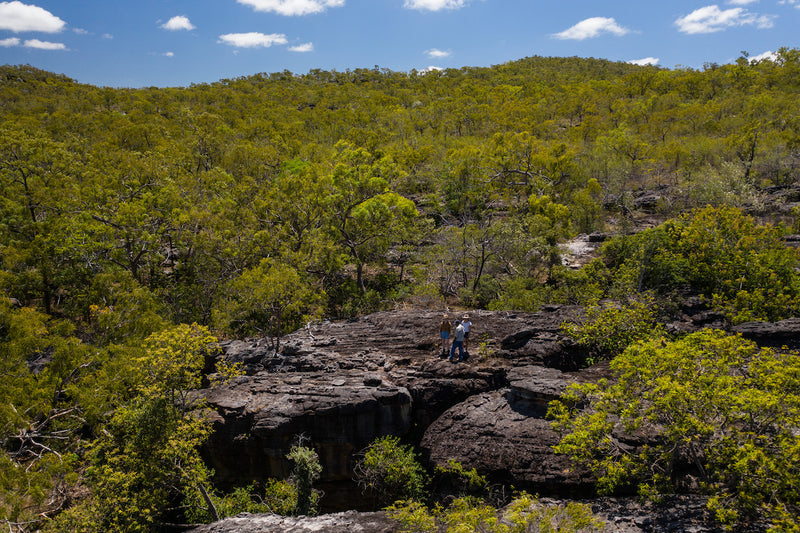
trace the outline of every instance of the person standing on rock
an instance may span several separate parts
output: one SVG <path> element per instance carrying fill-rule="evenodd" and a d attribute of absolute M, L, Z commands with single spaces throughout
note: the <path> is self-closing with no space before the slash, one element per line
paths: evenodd
<path fill-rule="evenodd" d="M 440 324 L 440 336 L 441 340 L 442 356 L 447 356 L 449 352 L 450 346 L 450 341 L 449 341 L 451 329 L 451 324 L 449 320 L 449 316 L 445 313 Z"/>
<path fill-rule="evenodd" d="M 464 350 L 468 355 L 469 351 L 468 349 L 470 330 L 472 324 L 468 315 L 464 315 L 463 319 L 461 323 L 464 329 Z"/>
<path fill-rule="evenodd" d="M 463 347 L 465 332 L 463 325 L 457 320 L 454 322 L 455 326 L 454 339 L 451 348 L 449 357 L 449 361 L 453 363 L 456 348 L 458 348 L 459 353 L 458 362 L 463 361 Z"/>

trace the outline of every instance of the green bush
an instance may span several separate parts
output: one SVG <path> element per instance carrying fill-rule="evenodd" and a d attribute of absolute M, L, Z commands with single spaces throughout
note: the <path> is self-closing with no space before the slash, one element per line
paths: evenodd
<path fill-rule="evenodd" d="M 641 295 L 623 304 L 608 303 L 602 304 L 596 301 L 587 306 L 584 317 L 576 322 L 564 322 L 561 327 L 563 333 L 573 338 L 581 345 L 588 349 L 589 355 L 587 362 L 591 365 L 601 359 L 610 359 L 621 353 L 634 342 L 647 339 L 664 334 L 663 327 L 656 323 L 657 308 L 652 297 Z"/>
<path fill-rule="evenodd" d="M 313 449 L 303 446 L 293 446 L 287 456 L 293 463 L 291 479 L 297 493 L 295 515 L 315 515 L 317 511 L 317 505 L 319 498 L 319 492 L 313 489 L 313 483 L 319 479 L 322 469 L 317 453 Z"/>
<path fill-rule="evenodd" d="M 709 507 L 722 522 L 734 523 L 765 511 L 777 521 L 797 528 L 800 509 L 800 433 L 800 354 L 794 352 L 778 353 L 737 336 L 730 336 L 718 330 L 704 330 L 670 343 L 664 337 L 633 345 L 610 363 L 617 381 L 610 383 L 572 385 L 561 401 L 552 402 L 550 413 L 563 437 L 555 450 L 589 466 L 598 478 L 600 491 L 606 493 L 637 486 L 641 494 L 650 496 L 674 490 L 684 470 L 696 478 L 711 496 Z M 649 435 L 649 445 L 634 449 L 618 440 L 619 431 Z"/>
<path fill-rule="evenodd" d="M 800 314 L 800 277 L 797 272 L 800 265 L 800 253 L 786 246 L 782 239 L 783 229 L 768 225 L 760 225 L 737 209 L 706 207 L 633 236 L 618 237 L 602 248 L 603 259 L 613 274 L 611 294 L 617 296 L 650 290 L 662 294 L 688 289 L 703 296 L 716 307 L 724 311 L 733 323 L 754 320 L 774 321 Z"/>
<path fill-rule="evenodd" d="M 399 522 L 402 533 L 466 533 L 470 532 L 491 533 L 586 533 L 602 531 L 603 523 L 593 515 L 588 505 L 571 502 L 565 505 L 546 505 L 525 492 L 517 497 L 502 511 L 480 499 L 469 497 L 456 498 L 446 509 L 439 506 L 430 509 L 413 500 L 399 501 L 386 509 L 389 517 Z"/>
<path fill-rule="evenodd" d="M 425 497 L 427 480 L 423 467 L 417 460 L 411 447 L 400 444 L 400 438 L 393 436 L 384 436 L 373 441 L 364 452 L 354 469 L 356 480 L 363 491 L 373 494 L 384 504 L 400 499 L 411 499 L 420 500 Z"/>
<path fill-rule="evenodd" d="M 293 483 L 283 480 L 269 479 L 266 484 L 263 503 L 268 512 L 280 515 L 287 516 L 292 515 L 298 507 L 298 493 L 297 488 Z"/>

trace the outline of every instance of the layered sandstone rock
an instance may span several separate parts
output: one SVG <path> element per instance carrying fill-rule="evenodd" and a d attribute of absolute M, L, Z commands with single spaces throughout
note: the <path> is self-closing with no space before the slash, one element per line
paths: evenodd
<path fill-rule="evenodd" d="M 499 481 L 542 494 L 579 496 L 592 494 L 595 480 L 589 472 L 572 464 L 567 457 L 554 454 L 552 446 L 558 443 L 559 437 L 545 417 L 549 402 L 559 398 L 569 384 L 578 381 L 593 381 L 607 373 L 603 371 L 593 370 L 584 374 L 567 374 L 555 369 L 533 366 L 511 369 L 508 374 L 509 387 L 474 396 L 450 409 L 435 421 L 426 431 L 420 446 L 424 456 L 433 463 L 443 465 L 453 458 L 467 468 L 475 468 L 494 481 Z"/>

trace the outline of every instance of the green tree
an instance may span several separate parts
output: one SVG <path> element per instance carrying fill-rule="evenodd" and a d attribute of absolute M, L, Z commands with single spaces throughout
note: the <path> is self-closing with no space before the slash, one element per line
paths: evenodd
<path fill-rule="evenodd" d="M 182 520 L 185 515 L 193 513 L 192 505 L 209 505 L 211 492 L 209 471 L 200 457 L 198 448 L 210 432 L 210 426 L 201 409 L 202 405 L 193 399 L 191 390 L 199 388 L 206 356 L 214 339 L 205 328 L 195 325 L 180 325 L 152 335 L 145 340 L 140 354 L 135 359 L 137 395 L 116 410 L 102 437 L 94 442 L 89 452 L 89 467 L 86 474 L 92 493 L 89 499 L 59 518 L 57 526 L 72 530 L 103 531 L 152 531 L 165 522 Z"/>
<path fill-rule="evenodd" d="M 6 277 L 6 290 L 25 303 L 39 302 L 46 314 L 54 311 L 58 288 L 76 284 L 77 271 L 70 257 L 62 253 L 61 242 L 65 237 L 64 227 L 72 209 L 68 202 L 78 195 L 74 192 L 79 182 L 71 155 L 62 143 L 56 142 L 41 133 L 29 133 L 16 128 L 3 127 L 0 131 L 0 187 L 3 191 L 0 201 L 0 216 L 3 222 L 0 226 L 0 264 L 10 275 Z"/>
<path fill-rule="evenodd" d="M 778 524 L 798 528 L 800 441 L 795 429 L 800 423 L 800 355 L 794 352 L 777 352 L 717 330 L 704 330 L 670 343 L 662 338 L 634 344 L 610 363 L 615 381 L 571 386 L 562 400 L 551 403 L 550 413 L 555 419 L 554 426 L 564 434 L 555 450 L 589 466 L 598 477 L 598 487 L 603 494 L 633 486 L 646 495 L 672 491 L 681 481 L 682 471 L 696 477 L 704 490 L 712 496 L 708 503 L 718 520 L 730 524 L 764 512 Z M 632 449 L 621 441 L 620 435 L 634 432 L 649 435 L 648 444 Z"/>
<path fill-rule="evenodd" d="M 215 321 L 221 328 L 243 335 L 256 333 L 268 338 L 275 351 L 279 350 L 281 336 L 293 331 L 320 313 L 324 296 L 324 292 L 309 285 L 293 267 L 264 259 L 257 267 L 247 270 L 228 285 L 228 297 L 215 314 Z"/>
<path fill-rule="evenodd" d="M 341 142 L 338 146 L 341 151 L 338 162 L 326 182 L 327 202 L 325 207 L 330 219 L 330 229 L 355 264 L 357 285 L 362 292 L 366 292 L 363 276 L 364 263 L 382 257 L 392 243 L 400 242 L 405 231 L 419 214 L 414 203 L 390 190 L 389 182 L 398 170 L 393 162 L 385 157 L 378 157 L 361 149 L 355 149 Z"/>

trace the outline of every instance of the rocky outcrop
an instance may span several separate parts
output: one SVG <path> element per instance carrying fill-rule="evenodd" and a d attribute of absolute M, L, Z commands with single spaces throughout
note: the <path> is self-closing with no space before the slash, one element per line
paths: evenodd
<path fill-rule="evenodd" d="M 732 328 L 734 332 L 739 333 L 744 337 L 755 342 L 760 345 L 778 348 L 786 347 L 793 350 L 800 349 L 800 318 L 791 318 L 772 323 L 764 322 L 748 322 L 737 325 Z"/>
<path fill-rule="evenodd" d="M 315 372 L 267 373 L 237 378 L 231 383 L 204 392 L 204 397 L 213 410 L 214 432 L 203 450 L 221 485 L 234 485 L 268 477 L 283 478 L 289 474 L 289 464 L 285 456 L 300 435 L 315 447 L 324 465 L 322 481 L 351 479 L 351 456 L 379 436 L 390 434 L 402 435 L 408 431 L 411 420 L 411 397 L 407 389 L 384 383 L 380 377 L 364 371 L 351 372 L 342 371 L 335 373 Z"/>
<path fill-rule="evenodd" d="M 610 375 L 607 363 L 576 372 L 585 355 L 573 341 L 559 333 L 562 322 L 580 317 L 579 307 L 550 306 L 537 313 L 471 312 L 473 325 L 469 360 L 454 365 L 439 355 L 438 323 L 442 314 L 409 310 L 373 314 L 356 320 L 315 324 L 285 337 L 278 352 L 260 340 L 222 342 L 216 357 L 244 363 L 248 374 L 229 383 L 199 392 L 213 412 L 214 431 L 203 452 L 223 488 L 288 475 L 290 466 L 285 454 L 301 435 L 316 450 L 323 464 L 323 509 L 368 509 L 351 479 L 354 455 L 379 436 L 394 434 L 419 447 L 426 460 L 437 464 L 454 458 L 468 468 L 474 467 L 494 480 L 543 494 L 592 494 L 593 477 L 551 451 L 558 438 L 545 418 L 547 403 L 559 397 L 571 381 L 593 381 Z M 800 319 L 771 324 L 753 323 L 738 325 L 735 330 L 763 344 L 798 346 Z M 696 298 L 688 298 L 675 330 L 691 331 L 705 327 L 724 326 L 724 318 Z M 632 447 L 642 443 L 646 435 L 619 438 Z"/>
<path fill-rule="evenodd" d="M 543 494 L 590 495 L 593 491 L 594 479 L 588 471 L 573 464 L 567 457 L 554 454 L 552 448 L 560 439 L 545 416 L 549 402 L 559 398 L 569 384 L 578 381 L 594 381 L 607 374 L 607 367 L 592 370 L 583 374 L 565 374 L 555 369 L 533 366 L 511 369 L 508 375 L 509 387 L 487 393 L 476 395 L 448 410 L 427 429 L 420 445 L 423 454 L 431 463 L 444 465 L 452 458 L 468 468 L 474 468 L 495 481 L 502 480 L 519 488 Z"/>
<path fill-rule="evenodd" d="M 440 312 L 408 310 L 375 313 L 350 321 L 327 321 L 312 324 L 283 338 L 278 354 L 264 341 L 255 339 L 220 342 L 221 351 L 216 357 L 227 361 L 244 363 L 250 375 L 266 370 L 272 372 L 291 372 L 317 370 L 332 371 L 363 368 L 375 370 L 387 364 L 393 367 L 418 365 L 425 361 L 438 358 Z M 573 319 L 580 314 L 580 306 L 546 306 L 538 313 L 475 311 L 471 313 L 472 328 L 469 347 L 475 364 L 475 356 L 491 354 L 494 358 L 512 360 L 516 364 L 541 364 L 562 369 L 576 368 L 584 354 L 569 338 L 560 335 L 560 325 L 565 321 Z M 463 313 L 450 313 L 451 318 L 461 318 Z"/>
<path fill-rule="evenodd" d="M 345 512 L 314 517 L 287 517 L 269 514 L 252 515 L 246 513 L 211 524 L 192 529 L 192 533 L 343 533 L 394 533 L 399 531 L 398 523 L 391 520 L 382 512 L 361 513 L 354 511 Z"/>
<path fill-rule="evenodd" d="M 428 426 L 449 408 L 477 394 L 486 393 L 508 386 L 508 372 L 521 365 L 576 366 L 581 353 L 571 340 L 559 334 L 560 324 L 579 312 L 576 307 L 552 306 L 539 313 L 472 312 L 471 357 L 464 363 L 452 364 L 438 354 L 438 325 L 441 313 L 408 311 L 377 313 L 357 320 L 316 324 L 285 337 L 278 352 L 261 340 L 222 342 L 216 357 L 231 362 L 243 362 L 248 374 L 228 384 L 200 391 L 213 413 L 214 431 L 203 452 L 215 472 L 220 486 L 238 485 L 271 477 L 286 477 L 290 466 L 285 456 L 300 434 L 316 449 L 323 464 L 323 482 L 351 481 L 353 455 L 381 435 L 394 434 L 416 443 Z M 341 486 L 328 493 L 342 491 Z"/>

